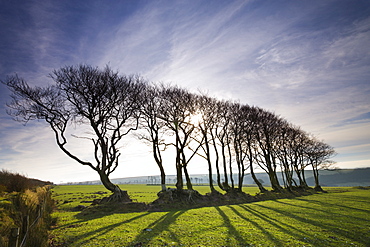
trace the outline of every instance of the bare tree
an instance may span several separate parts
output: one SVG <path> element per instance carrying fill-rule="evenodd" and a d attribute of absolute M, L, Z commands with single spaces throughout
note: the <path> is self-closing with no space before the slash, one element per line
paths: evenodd
<path fill-rule="evenodd" d="M 278 117 L 272 113 L 259 109 L 257 121 L 257 128 L 256 137 L 257 145 L 255 151 L 257 155 L 257 162 L 261 169 L 263 169 L 269 176 L 272 188 L 276 191 L 281 191 L 282 189 L 278 180 L 276 172 L 277 171 L 276 154 L 275 150 L 277 141 L 279 137 L 279 128 L 280 122 Z"/>
<path fill-rule="evenodd" d="M 198 113 L 200 116 L 200 120 L 197 125 L 200 131 L 200 141 L 198 138 L 198 142 L 200 145 L 203 141 L 203 145 L 201 145 L 201 149 L 203 153 L 198 152 L 198 154 L 206 160 L 208 165 L 208 169 L 209 185 L 212 193 L 216 193 L 213 183 L 212 161 L 211 154 L 212 153 L 211 146 L 214 141 L 212 134 L 213 129 L 217 128 L 218 116 L 216 112 L 215 114 L 215 109 L 217 109 L 218 103 L 216 99 L 209 97 L 205 95 L 202 95 L 197 98 L 198 106 Z M 220 182 L 218 166 L 218 153 L 216 153 L 216 159 L 218 182 L 220 186 Z"/>
<path fill-rule="evenodd" d="M 147 87 L 143 94 L 143 104 L 141 110 L 141 117 L 142 123 L 141 127 L 147 130 L 147 135 L 143 135 L 139 134 L 139 139 L 147 141 L 151 144 L 154 159 L 156 163 L 160 170 L 161 178 L 161 187 L 162 191 L 166 191 L 166 178 L 165 171 L 163 166 L 162 151 L 166 148 L 164 137 L 166 131 L 163 120 L 161 120 L 159 116 L 161 107 L 160 92 L 160 88 L 154 85 L 150 87 Z M 163 145 L 163 150 L 161 148 Z"/>
<path fill-rule="evenodd" d="M 334 163 L 336 163 L 329 159 L 332 158 L 336 153 L 334 149 L 329 145 L 312 137 L 310 143 L 307 147 L 306 151 L 307 159 L 310 165 L 312 166 L 315 183 L 315 185 L 314 189 L 317 191 L 323 191 L 323 190 L 320 185 L 319 180 L 319 170 L 321 169 L 328 168 L 334 164 Z"/>
<path fill-rule="evenodd" d="M 140 77 L 132 76 L 121 76 L 114 72 L 108 67 L 102 70 L 86 65 L 68 66 L 52 72 L 49 76 L 55 81 L 53 85 L 45 87 L 31 87 L 22 79 L 17 76 L 10 77 L 4 82 L 12 92 L 12 101 L 9 105 L 10 109 L 9 113 L 14 116 L 16 120 L 27 122 L 31 120 L 45 120 L 53 131 L 59 148 L 68 156 L 79 163 L 88 166 L 99 174 L 101 181 L 105 187 L 114 193 L 110 199 L 127 201 L 131 201 L 126 191 L 122 191 L 119 187 L 110 181 L 109 176 L 119 166 L 119 158 L 121 154 L 119 148 L 123 137 L 131 131 L 136 129 L 138 124 L 138 115 L 141 102 L 141 92 L 145 85 Z M 81 140 L 87 140 L 93 144 L 93 161 L 88 161 L 78 157 L 68 146 L 69 138 L 67 134 L 73 125 L 88 131 L 84 136 L 72 135 L 79 136 Z"/>
<path fill-rule="evenodd" d="M 291 133 L 289 147 L 289 153 L 290 153 L 289 157 L 290 163 L 294 170 L 298 178 L 299 182 L 299 187 L 304 189 L 308 187 L 305 177 L 305 168 L 309 165 L 306 158 L 306 153 L 307 147 L 310 142 L 308 134 L 299 128 L 298 127 L 294 127 L 290 129 Z"/>
<path fill-rule="evenodd" d="M 212 138 L 214 150 L 216 155 L 216 163 L 215 161 L 217 176 L 217 182 L 220 189 L 227 191 L 234 187 L 234 182 L 232 176 L 232 166 L 231 168 L 232 160 L 231 148 L 232 144 L 231 142 L 230 131 L 231 117 L 233 113 L 231 110 L 232 103 L 228 101 L 218 101 L 215 108 L 215 114 L 217 117 L 216 125 L 212 128 L 210 133 Z M 219 169 L 220 154 L 221 156 L 222 166 L 224 175 L 223 182 L 221 180 L 220 167 Z M 232 185 L 231 188 L 228 182 L 228 166 L 229 164 L 230 177 Z M 221 150 L 218 150 L 220 146 Z"/>
<path fill-rule="evenodd" d="M 192 140 L 191 136 L 196 129 L 194 123 L 191 122 L 192 117 L 196 112 L 196 103 L 195 96 L 184 89 L 177 87 L 173 87 L 162 85 L 161 94 L 161 112 L 160 117 L 164 122 L 167 128 L 172 132 L 175 137 L 175 142 L 172 143 L 176 151 L 176 170 L 177 178 L 176 187 L 179 191 L 183 189 L 183 179 L 182 177 L 183 171 L 185 176 L 187 188 L 192 191 L 192 185 L 190 177 L 187 170 L 187 166 L 190 161 L 195 155 L 201 144 L 197 143 L 197 147 L 190 149 L 189 144 Z M 191 153 L 186 154 L 187 151 Z"/>
<path fill-rule="evenodd" d="M 243 125 L 242 132 L 239 134 L 243 135 L 244 145 L 244 151 L 249 164 L 248 166 L 250 170 L 251 176 L 255 183 L 259 188 L 260 192 L 265 192 L 268 190 L 263 187 L 261 181 L 257 177 L 254 171 L 254 167 L 253 166 L 255 162 L 256 158 L 257 141 L 256 142 L 257 124 L 258 112 L 259 112 L 258 108 L 254 107 L 244 106 L 241 108 L 243 119 Z"/>
<path fill-rule="evenodd" d="M 230 108 L 230 125 L 229 127 L 230 135 L 236 162 L 238 171 L 238 190 L 242 192 L 242 188 L 246 169 L 245 159 L 247 158 L 247 153 L 245 147 L 245 132 L 247 129 L 245 125 L 247 121 L 245 112 L 248 111 L 248 106 L 243 106 L 237 103 L 233 103 Z"/>

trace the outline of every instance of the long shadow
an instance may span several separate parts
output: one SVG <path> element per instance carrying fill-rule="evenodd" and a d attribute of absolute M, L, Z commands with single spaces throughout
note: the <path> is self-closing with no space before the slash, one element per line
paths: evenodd
<path fill-rule="evenodd" d="M 336 215 L 342 217 L 346 217 L 351 219 L 355 219 L 359 221 L 363 221 L 367 222 L 369 220 L 362 218 L 350 215 L 346 215 L 332 212 L 333 211 L 322 210 L 324 209 L 315 208 L 307 206 L 298 205 L 291 203 L 284 202 L 282 201 L 277 200 L 274 202 L 279 203 L 287 206 L 296 207 L 302 209 L 302 208 L 313 211 L 320 212 L 325 214 L 329 214 Z"/>
<path fill-rule="evenodd" d="M 259 224 L 256 222 L 252 220 L 247 218 L 238 211 L 233 207 L 231 206 L 226 206 L 229 208 L 239 217 L 246 221 L 250 222 L 253 226 L 257 228 L 272 242 L 278 246 L 283 246 L 281 242 L 275 238 L 272 234 Z M 243 208 L 245 211 L 245 208 L 240 205 L 238 205 L 238 206 Z M 253 214 L 255 213 L 249 212 Z"/>
<path fill-rule="evenodd" d="M 114 214 L 121 214 L 137 212 L 138 213 L 142 212 L 144 213 L 148 211 L 138 210 L 134 210 L 130 212 L 121 212 L 112 210 L 110 211 L 105 211 L 108 209 L 106 209 L 99 211 L 99 209 L 91 208 L 89 208 L 89 209 L 78 212 L 75 211 L 70 209 L 71 210 L 62 210 L 68 212 L 69 212 L 73 211 L 77 213 L 73 217 L 77 219 L 79 221 L 76 221 L 62 225 L 58 225 L 58 228 L 68 227 L 72 228 L 78 225 L 82 225 L 87 223 L 88 221 L 96 219 L 101 218 Z"/>
<path fill-rule="evenodd" d="M 238 231 L 232 224 L 229 218 L 220 208 L 221 207 L 215 206 L 214 208 L 216 209 L 222 218 L 224 222 L 224 224 L 223 225 L 228 228 L 228 235 L 235 238 L 239 244 L 240 246 L 244 244 L 246 244 L 246 240 L 242 237 Z M 230 244 L 229 242 L 228 244 Z"/>
<path fill-rule="evenodd" d="M 300 216 L 275 208 L 271 207 L 267 207 L 260 204 L 254 204 L 257 206 L 265 209 L 268 210 L 274 211 L 282 215 L 284 215 L 288 217 L 293 218 L 302 222 L 304 222 L 313 225 L 317 227 L 337 234 L 343 236 L 341 237 L 349 238 L 354 241 L 360 241 L 358 237 L 354 235 L 354 233 L 349 230 L 347 231 L 340 229 L 339 229 L 334 225 L 333 225 L 326 223 L 316 221 L 308 218 L 304 218 Z"/>
<path fill-rule="evenodd" d="M 281 231 L 291 236 L 293 236 L 300 241 L 312 244 L 310 240 L 310 239 L 314 239 L 316 237 L 312 234 L 308 233 L 308 232 L 297 228 L 292 225 L 279 221 L 257 210 L 251 208 L 244 205 L 237 205 L 246 211 L 254 215 L 264 221 L 270 224 Z M 276 242 L 278 240 L 274 239 L 272 239 Z M 252 222 L 249 218 L 248 221 Z M 282 225 L 284 226 L 286 227 L 282 227 Z M 290 229 L 292 230 L 287 230 Z M 270 233 L 269 234 L 272 236 Z"/>
<path fill-rule="evenodd" d="M 171 237 L 173 241 L 180 245 L 181 243 L 180 239 L 177 237 L 176 233 L 172 231 L 169 229 L 170 225 L 174 223 L 178 217 L 187 211 L 188 210 L 182 210 L 180 211 L 171 211 L 161 217 L 155 221 L 151 223 L 145 227 L 143 227 L 143 231 L 128 245 L 131 246 L 138 246 L 145 245 L 157 236 L 159 236 L 162 232 L 167 231 L 169 232 Z"/>
<path fill-rule="evenodd" d="M 301 198 L 294 198 L 297 200 L 303 201 L 311 203 L 314 203 L 320 205 L 325 205 L 330 207 L 334 206 L 336 207 L 340 207 L 346 209 L 358 211 L 366 213 L 370 213 L 370 210 L 356 208 L 348 206 L 338 204 L 330 203 L 322 201 L 315 200 L 311 199 L 306 199 L 299 197 Z"/>
<path fill-rule="evenodd" d="M 147 216 L 147 215 L 151 214 L 150 212 L 146 212 L 131 218 L 124 221 L 109 225 L 83 234 L 79 235 L 73 239 L 74 242 L 79 241 L 77 240 L 88 238 L 88 237 L 93 235 L 97 234 L 99 235 L 93 237 L 101 236 L 112 230 L 117 227 L 123 224 L 131 222 L 143 217 Z M 80 244 L 88 243 L 87 242 L 91 239 L 87 239 L 87 240 L 81 242 Z"/>

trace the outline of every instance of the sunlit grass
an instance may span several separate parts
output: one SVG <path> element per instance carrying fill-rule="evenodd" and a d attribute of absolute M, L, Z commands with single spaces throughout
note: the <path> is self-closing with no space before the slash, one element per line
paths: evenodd
<path fill-rule="evenodd" d="M 67 211 L 68 207 L 53 214 L 59 218 L 57 227 L 51 232 L 59 243 L 63 243 L 67 246 L 133 246 L 139 242 L 144 246 L 308 246 L 370 246 L 370 238 L 369 234 L 370 224 L 370 190 L 366 190 L 343 188 L 329 188 L 329 193 L 318 194 L 290 199 L 283 199 L 245 204 L 214 207 L 206 207 L 194 209 L 163 212 L 109 213 L 100 212 L 85 215 L 79 212 Z M 148 201 L 159 191 L 159 186 L 127 185 L 127 189 L 132 197 L 140 201 Z M 62 195 L 66 193 L 78 193 L 78 189 L 85 191 L 95 191 L 103 190 L 102 187 L 90 187 L 58 186 L 54 190 L 57 197 L 67 199 L 67 195 L 74 196 L 74 194 Z M 196 187 L 202 194 L 208 189 L 204 186 Z"/>

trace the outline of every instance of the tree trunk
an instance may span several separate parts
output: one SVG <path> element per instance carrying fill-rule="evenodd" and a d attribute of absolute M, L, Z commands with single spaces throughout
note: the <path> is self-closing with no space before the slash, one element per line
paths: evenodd
<path fill-rule="evenodd" d="M 108 176 L 103 171 L 99 171 L 100 179 L 105 188 L 109 190 L 113 193 L 117 190 L 116 189 L 117 185 L 113 184 L 110 180 Z"/>
<path fill-rule="evenodd" d="M 161 178 L 161 190 L 164 191 L 166 190 L 166 179 L 165 172 L 163 167 L 162 160 L 160 152 L 158 145 L 158 143 L 157 138 L 153 143 L 152 149 L 153 147 L 153 152 L 154 158 L 160 170 Z"/>
<path fill-rule="evenodd" d="M 223 189 L 221 183 L 220 184 L 219 173 L 219 153 L 217 147 L 215 136 L 211 130 L 210 132 L 212 140 L 213 146 L 215 153 L 215 161 L 217 176 L 217 182 L 220 189 Z M 215 191 L 213 184 L 213 178 L 212 174 L 209 174 L 209 180 L 210 186 L 212 183 L 213 190 L 211 190 L 211 192 Z M 209 164 L 209 168 L 211 169 L 211 161 Z M 216 134 L 217 136 L 217 132 L 216 130 Z"/>
<path fill-rule="evenodd" d="M 113 194 L 109 197 L 108 202 L 110 201 L 125 202 L 130 202 L 132 201 L 129 196 L 127 192 L 120 189 L 118 185 L 113 184 L 110 180 L 107 174 L 104 174 L 106 173 L 102 171 L 98 171 L 100 176 L 101 181 L 105 188 L 111 191 Z"/>
<path fill-rule="evenodd" d="M 216 165 L 217 180 L 217 183 L 220 189 L 223 190 L 224 190 L 223 186 L 222 186 L 220 173 L 219 168 L 219 162 L 217 162 Z"/>
<path fill-rule="evenodd" d="M 317 167 L 316 167 L 313 165 L 312 164 L 314 178 L 315 182 L 315 185 L 314 190 L 317 191 L 323 191 L 323 190 L 319 183 L 319 173 Z"/>
<path fill-rule="evenodd" d="M 215 191 L 214 184 L 213 186 L 212 171 L 212 166 L 210 154 L 210 149 L 208 141 L 207 134 L 206 132 L 202 130 L 205 139 L 206 157 L 208 165 L 209 175 L 209 180 L 210 180 L 209 184 L 211 192 Z"/>
<path fill-rule="evenodd" d="M 161 189 L 162 191 L 166 191 L 166 177 L 163 166 L 162 165 L 158 168 L 160 168 L 161 176 Z"/>
<path fill-rule="evenodd" d="M 187 166 L 185 165 L 183 166 L 184 172 L 184 173 L 186 181 L 187 189 L 189 190 L 193 190 L 193 189 L 190 177 L 187 170 Z"/>
<path fill-rule="evenodd" d="M 261 193 L 262 191 L 262 193 L 267 191 L 267 189 L 265 189 L 260 181 L 259 181 L 254 172 L 254 170 L 252 162 L 250 162 L 250 167 L 251 175 L 254 181 L 257 185 L 260 191 Z"/>
<path fill-rule="evenodd" d="M 232 168 L 232 160 L 231 156 L 232 158 L 231 148 L 229 144 L 228 146 L 229 162 L 230 179 L 231 183 L 231 189 L 234 189 L 235 185 L 234 187 L 234 182 Z"/>
<path fill-rule="evenodd" d="M 306 181 L 305 177 L 304 168 L 302 170 L 302 178 L 303 186 L 304 188 L 308 188 L 309 187 Z"/>
<path fill-rule="evenodd" d="M 295 167 L 295 171 L 299 181 L 300 186 L 302 187 L 304 183 L 303 182 L 300 170 L 298 169 L 300 168 Z"/>
<path fill-rule="evenodd" d="M 282 187 L 280 185 L 275 171 L 270 167 L 268 170 L 269 171 L 268 173 L 271 184 L 272 189 L 279 192 L 282 191 Z"/>
<path fill-rule="evenodd" d="M 176 175 L 177 178 L 176 185 L 177 190 L 182 190 L 183 188 L 183 184 L 182 169 L 181 165 L 180 163 L 176 165 L 176 169 L 177 175 L 176 173 L 177 177 Z"/>
<path fill-rule="evenodd" d="M 264 159 L 266 163 L 265 164 L 269 178 L 271 184 L 272 190 L 276 191 L 281 192 L 283 188 L 280 185 L 277 176 L 276 171 L 276 167 L 272 167 L 276 165 L 273 163 L 273 157 L 269 151 L 262 150 Z M 271 150 L 271 148 L 268 149 Z"/>
<path fill-rule="evenodd" d="M 176 153 L 177 151 L 176 158 L 176 174 L 177 176 L 176 187 L 178 191 L 183 190 L 183 181 L 182 172 L 181 155 L 181 151 L 179 145 L 179 139 L 178 132 L 176 132 Z"/>
<path fill-rule="evenodd" d="M 209 184 L 211 192 L 216 191 L 213 184 L 213 179 L 212 174 L 213 176 L 212 171 L 212 166 L 210 160 L 208 160 L 208 164 L 209 176 Z"/>
<path fill-rule="evenodd" d="M 238 190 L 241 191 L 242 191 L 244 178 L 245 172 L 242 165 L 241 166 L 241 171 L 239 175 L 239 181 Z"/>
<path fill-rule="evenodd" d="M 221 150 L 222 154 L 222 163 L 224 171 L 224 177 L 225 181 L 222 183 L 221 184 L 222 186 L 220 188 L 225 191 L 226 191 L 231 187 L 228 185 L 227 172 L 227 168 L 226 170 L 227 165 L 226 156 L 225 148 L 225 144 L 222 142 Z"/>
<path fill-rule="evenodd" d="M 288 188 L 287 182 L 288 180 L 288 175 L 286 174 L 286 170 L 282 168 L 284 167 L 281 165 L 281 172 L 283 183 L 285 188 Z"/>

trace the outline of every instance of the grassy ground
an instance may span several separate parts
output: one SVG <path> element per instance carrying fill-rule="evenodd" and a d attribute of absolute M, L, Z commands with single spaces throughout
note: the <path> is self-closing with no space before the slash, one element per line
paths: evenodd
<path fill-rule="evenodd" d="M 93 214 L 87 214 L 71 211 L 76 205 L 89 205 L 81 202 L 108 195 L 99 193 L 105 189 L 100 186 L 59 186 L 54 189 L 53 195 L 58 202 L 59 210 L 53 214 L 59 219 L 57 225 L 50 233 L 55 236 L 54 243 L 60 246 L 226 246 L 370 246 L 370 190 L 350 188 L 328 188 L 329 193 L 295 198 L 226 206 L 206 207 L 194 209 L 160 212 L 115 213 L 103 212 L 97 212 Z M 127 189 L 131 197 L 139 202 L 149 202 L 154 200 L 160 188 L 156 186 L 134 185 L 126 185 L 122 188 Z M 204 186 L 194 188 L 202 193 L 208 192 L 208 187 Z M 245 188 L 245 192 L 252 194 L 256 193 L 256 188 Z"/>

